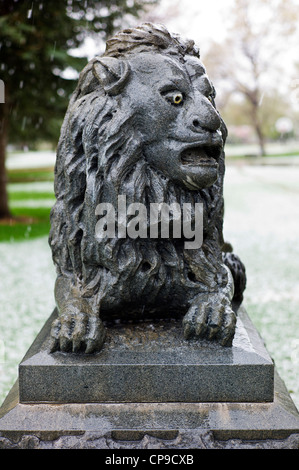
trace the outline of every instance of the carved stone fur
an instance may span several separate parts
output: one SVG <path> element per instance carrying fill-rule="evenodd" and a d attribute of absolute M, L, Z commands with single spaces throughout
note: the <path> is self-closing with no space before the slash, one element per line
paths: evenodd
<path fill-rule="evenodd" d="M 51 230 L 49 240 L 57 273 L 55 292 L 59 315 L 52 328 L 52 350 L 93 352 L 100 349 L 106 336 L 103 320 L 118 319 L 124 320 L 182 315 L 185 338 L 204 338 L 218 341 L 223 345 L 231 345 L 236 319 L 231 306 L 233 283 L 230 271 L 223 262 L 221 249 L 222 245 L 224 154 L 223 148 L 226 137 L 226 128 L 214 104 L 215 91 L 199 58 L 199 52 L 192 41 L 183 41 L 179 36 L 171 34 L 161 25 L 143 24 L 139 28 L 124 30 L 108 41 L 105 54 L 90 61 L 81 73 L 77 87 L 71 99 L 61 131 L 55 171 L 56 203 L 51 213 Z M 95 237 L 96 224 L 99 218 L 95 213 L 98 203 L 109 202 L 117 209 L 118 195 L 125 195 L 127 203 L 143 203 L 148 210 L 152 202 L 172 204 L 203 203 L 203 243 L 199 249 L 185 249 L 184 239 L 172 238 L 106 238 L 99 240 Z"/>

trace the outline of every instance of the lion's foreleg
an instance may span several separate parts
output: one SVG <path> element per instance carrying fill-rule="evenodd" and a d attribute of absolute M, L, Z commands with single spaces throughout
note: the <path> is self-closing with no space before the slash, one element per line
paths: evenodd
<path fill-rule="evenodd" d="M 228 279 L 225 287 L 220 289 L 217 293 L 209 294 L 198 294 L 193 300 L 183 320 L 184 336 L 186 339 L 195 338 L 200 338 L 217 341 L 224 346 L 230 346 L 234 337 L 236 322 L 236 315 L 232 309 L 231 302 L 233 295 L 233 280 L 230 272 L 227 268 Z"/>
<path fill-rule="evenodd" d="M 51 353 L 58 350 L 65 351 L 92 353 L 101 349 L 105 338 L 105 328 L 98 314 L 93 311 L 90 300 L 81 296 L 79 289 L 72 285 L 71 280 L 63 276 L 59 276 L 56 281 L 55 288 L 55 298 L 59 314 L 58 318 L 54 320 L 51 330 Z"/>

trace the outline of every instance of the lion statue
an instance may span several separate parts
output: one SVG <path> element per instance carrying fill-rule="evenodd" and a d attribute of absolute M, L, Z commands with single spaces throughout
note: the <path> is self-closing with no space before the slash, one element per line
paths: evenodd
<path fill-rule="evenodd" d="M 51 329 L 51 351 L 96 352 L 103 347 L 106 328 L 110 321 L 145 321 L 149 319 L 182 318 L 182 331 L 186 340 L 193 339 L 214 340 L 224 346 L 230 346 L 235 332 L 236 315 L 232 308 L 234 286 L 232 274 L 224 260 L 222 250 L 224 154 L 223 147 L 228 132 L 215 106 L 215 90 L 207 75 L 194 42 L 169 33 L 164 26 L 147 23 L 136 28 L 124 30 L 108 40 L 105 53 L 92 59 L 80 74 L 77 87 L 71 98 L 61 131 L 55 169 L 55 187 L 56 201 L 51 213 L 51 228 L 49 240 L 57 273 L 55 296 L 58 312 Z M 151 203 L 203 204 L 203 239 L 199 249 L 186 249 L 184 238 L 118 237 L 96 238 L 96 225 L 99 219 L 95 208 L 102 202 L 108 202 L 117 208 L 118 195 L 126 195 L 126 204 L 141 203 L 148 209 Z"/>

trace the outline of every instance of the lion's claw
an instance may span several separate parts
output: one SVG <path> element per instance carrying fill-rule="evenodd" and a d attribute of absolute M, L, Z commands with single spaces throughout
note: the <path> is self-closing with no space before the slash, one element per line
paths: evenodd
<path fill-rule="evenodd" d="M 66 313 L 61 315 L 53 322 L 51 330 L 51 340 L 50 349 L 51 353 L 59 350 L 65 352 L 77 352 L 81 351 L 88 354 L 100 350 L 103 344 L 105 337 L 105 329 L 102 322 L 98 316 L 82 313 Z"/>
<path fill-rule="evenodd" d="M 236 316 L 228 302 L 224 298 L 220 303 L 218 299 L 211 299 L 213 300 L 200 302 L 200 299 L 190 307 L 183 320 L 184 339 L 199 338 L 211 340 L 216 340 L 223 346 L 231 346 L 235 330 Z"/>

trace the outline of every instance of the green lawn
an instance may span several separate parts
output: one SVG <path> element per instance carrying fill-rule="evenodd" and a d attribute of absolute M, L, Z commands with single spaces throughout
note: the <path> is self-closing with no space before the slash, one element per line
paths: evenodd
<path fill-rule="evenodd" d="M 53 183 L 54 173 L 52 168 L 52 171 L 32 170 L 17 171 L 13 170 L 9 171 L 8 178 L 9 182 L 8 187 L 9 204 L 11 209 L 12 219 L 4 223 L 0 223 L 0 242 L 9 241 L 19 241 L 31 239 L 49 234 L 50 224 L 49 218 L 51 208 L 55 201 Z"/>
<path fill-rule="evenodd" d="M 25 170 L 20 169 L 8 170 L 8 183 L 21 183 L 25 182 L 44 181 L 54 181 L 54 173 L 52 168 L 48 169 L 40 169 L 31 169 L 30 170 L 24 169 Z"/>
<path fill-rule="evenodd" d="M 17 218 L 10 223 L 5 224 L 0 224 L 0 242 L 8 241 L 13 242 L 21 241 L 43 236 L 49 234 L 50 224 L 49 218 L 50 214 L 50 208 L 29 208 L 17 207 L 12 209 L 12 215 Z"/>
<path fill-rule="evenodd" d="M 296 151 L 285 153 L 267 153 L 265 156 L 261 157 L 257 154 L 249 154 L 245 155 L 243 154 L 239 154 L 227 157 L 228 159 L 232 158 L 233 159 L 241 159 L 250 160 L 257 157 L 265 159 L 275 157 L 293 157 L 298 156 L 299 159 L 299 148 L 298 151 Z"/>

